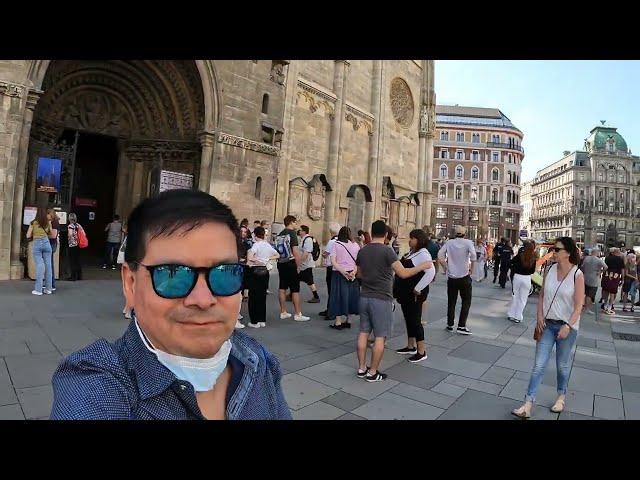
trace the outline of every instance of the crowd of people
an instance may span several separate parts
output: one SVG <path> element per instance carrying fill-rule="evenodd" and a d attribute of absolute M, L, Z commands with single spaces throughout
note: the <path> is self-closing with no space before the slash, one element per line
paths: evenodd
<path fill-rule="evenodd" d="M 465 227 L 457 226 L 453 238 L 438 242 L 426 227 L 409 232 L 408 253 L 399 256 L 396 233 L 382 220 L 373 221 L 369 231 L 352 232 L 348 226 L 329 223 L 330 240 L 321 248 L 307 225 L 299 225 L 295 216 L 286 215 L 281 232 L 270 234 L 268 223 L 255 221 L 252 228 L 246 218 L 238 224 L 228 208 L 203 192 L 177 191 L 146 200 L 133 212 L 125 229 L 117 216 L 105 229 L 108 240 L 104 269 L 121 262 L 125 303 L 123 314 L 132 321 L 121 342 L 108 347 L 99 342 L 65 359 L 54 375 L 54 418 L 291 418 L 279 384 L 281 375 L 276 359 L 255 340 L 239 332 L 243 296 L 248 300 L 249 328 L 267 328 L 267 298 L 271 272 L 277 268 L 280 319 L 307 323 L 311 318 L 302 312 L 301 282 L 309 286 L 309 303 L 322 303 L 313 273 L 319 260 L 326 269 L 327 299 L 322 315 L 333 330 L 351 329 L 355 315 L 359 317 L 354 374 L 368 382 L 382 382 L 388 376 L 380 370 L 387 340 L 392 331 L 395 305 L 399 305 L 406 328 L 406 345 L 395 352 L 414 364 L 428 359 L 424 307 L 439 267 L 447 278 L 447 331 L 471 336 L 468 321 L 474 283 L 486 280 L 492 260 L 494 281 L 501 289 L 511 282 L 511 300 L 504 320 L 521 323 L 534 276 L 541 272 L 544 278 L 536 312 L 536 352 L 524 404 L 511 412 L 521 418 L 530 418 L 547 364 L 556 348 L 557 396 L 552 412 L 564 411 L 571 359 L 582 313 L 594 304 L 598 285 L 603 288 L 602 308 L 605 313 L 614 313 L 614 303 L 621 287 L 623 312 L 637 305 L 640 257 L 613 247 L 603 260 L 597 248 L 582 253 L 571 238 L 560 237 L 542 260 L 534 241 L 525 241 L 516 251 L 507 238 L 494 245 L 467 239 Z M 53 292 L 51 258 L 57 226 L 51 213 L 40 209 L 29 230 L 38 269 L 34 295 Z M 134 384 L 143 381 L 165 396 L 162 411 L 136 394 Z M 115 399 L 101 401 L 102 395 L 85 395 L 87 364 L 95 377 L 90 388 L 111 392 Z M 81 242 L 81 226 L 70 217 L 69 247 L 76 248 Z M 166 373 L 154 363 L 162 364 L 180 384 L 179 390 L 171 387 Z M 233 392 L 241 392 L 249 403 L 232 402 Z M 246 368 L 262 372 L 262 377 L 241 375 Z M 459 296 L 462 302 L 457 323 L 454 315 Z M 117 350 L 128 344 L 115 361 L 110 348 Z M 85 406 L 72 401 L 79 396 L 85 399 Z M 125 238 L 115 245 L 116 232 Z M 143 358 L 153 367 L 139 366 Z M 198 206 L 197 212 L 184 208 Z"/>

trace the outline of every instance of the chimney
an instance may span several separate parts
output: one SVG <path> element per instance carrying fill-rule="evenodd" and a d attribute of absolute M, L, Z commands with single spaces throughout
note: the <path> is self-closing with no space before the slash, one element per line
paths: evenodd
<path fill-rule="evenodd" d="M 563 156 L 565 157 L 569 155 L 570 153 L 571 152 L 566 150 L 564 151 L 563 152 Z"/>

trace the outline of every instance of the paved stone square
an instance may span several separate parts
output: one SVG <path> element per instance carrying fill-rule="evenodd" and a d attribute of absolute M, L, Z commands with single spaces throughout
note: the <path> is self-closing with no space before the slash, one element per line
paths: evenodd
<path fill-rule="evenodd" d="M 326 294 L 323 269 L 318 269 L 315 274 L 322 299 L 322 304 L 304 304 L 303 312 L 311 316 L 312 321 L 301 323 L 279 319 L 277 303 L 277 275 L 271 277 L 268 304 L 268 328 L 243 330 L 264 343 L 280 360 L 283 371 L 283 388 L 294 419 L 516 419 L 509 412 L 523 400 L 533 362 L 536 344 L 532 339 L 537 296 L 530 297 L 523 324 L 513 324 L 505 318 L 510 295 L 509 283 L 505 291 L 487 281 L 473 285 L 473 299 L 468 324 L 474 335 L 464 336 L 446 331 L 446 278 L 439 274 L 431 289 L 427 311 L 426 337 L 428 346 L 428 360 L 413 365 L 392 350 L 406 345 L 405 328 L 400 309 L 395 312 L 393 334 L 388 340 L 381 370 L 389 375 L 387 381 L 371 384 L 355 377 L 356 360 L 355 345 L 358 329 L 357 318 L 350 330 L 334 331 L 318 313 L 325 308 Z M 122 317 L 122 295 L 118 272 L 88 270 L 86 282 L 58 282 L 58 291 L 52 296 L 33 297 L 31 281 L 0 281 L 0 419 L 47 419 L 52 399 L 51 376 L 62 357 L 101 337 L 114 340 L 122 334 L 129 322 Z M 574 352 L 566 410 L 559 415 L 550 412 L 556 393 L 556 372 L 554 358 L 550 363 L 539 391 L 534 419 L 640 419 L 640 342 L 628 340 L 640 332 L 640 319 L 629 313 L 615 316 L 584 315 Z M 312 298 L 308 288 L 302 285 L 302 299 Z M 243 302 L 242 314 L 247 316 L 247 304 Z"/>

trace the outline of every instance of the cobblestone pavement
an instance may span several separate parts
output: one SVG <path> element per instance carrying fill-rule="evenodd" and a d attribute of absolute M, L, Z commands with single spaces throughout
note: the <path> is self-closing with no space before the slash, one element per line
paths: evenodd
<path fill-rule="evenodd" d="M 371 384 L 355 377 L 356 360 L 355 349 L 358 320 L 350 330 L 334 331 L 318 314 L 325 306 L 324 270 L 318 268 L 315 274 L 323 304 L 304 304 L 303 312 L 313 317 L 310 322 L 302 323 L 279 319 L 277 303 L 277 275 L 271 277 L 268 301 L 268 328 L 243 330 L 264 343 L 281 361 L 285 394 L 295 419 L 514 419 L 509 411 L 521 403 L 533 363 L 535 344 L 532 338 L 537 297 L 530 297 L 523 324 L 513 324 L 505 318 L 511 290 L 504 290 L 486 281 L 473 285 L 473 299 L 468 324 L 474 335 L 464 336 L 446 331 L 446 278 L 439 274 L 431 289 L 428 308 L 426 332 L 429 359 L 414 365 L 392 350 L 406 345 L 404 322 L 399 309 L 395 312 L 393 335 L 389 338 L 381 370 L 389 375 L 386 381 Z M 88 271 L 86 282 L 58 282 L 58 291 L 52 296 L 33 297 L 30 293 L 34 284 L 30 281 L 0 281 L 0 419 L 39 419 L 48 417 L 52 401 L 51 376 L 61 358 L 101 337 L 113 340 L 125 331 L 128 322 L 121 316 L 122 300 L 119 272 Z M 550 362 L 538 395 L 538 405 L 534 411 L 534 419 L 640 419 L 640 341 L 640 314 L 613 315 L 583 315 L 574 354 L 565 412 L 553 415 L 548 408 L 555 399 L 555 362 Z M 312 298 L 308 288 L 302 285 L 303 299 Z M 247 316 L 246 301 L 241 312 Z"/>

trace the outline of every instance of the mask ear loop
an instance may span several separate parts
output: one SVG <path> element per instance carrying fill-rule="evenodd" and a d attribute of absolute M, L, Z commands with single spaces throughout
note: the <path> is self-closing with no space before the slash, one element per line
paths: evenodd
<path fill-rule="evenodd" d="M 136 328 L 140 336 L 143 341 L 143 343 L 148 350 L 153 353 L 157 350 L 155 347 L 145 334 L 144 334 L 139 325 L 134 311 L 132 314 Z"/>

